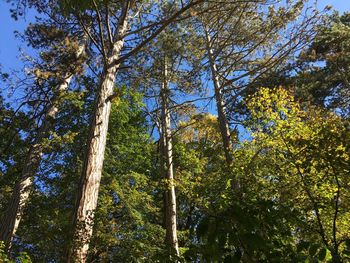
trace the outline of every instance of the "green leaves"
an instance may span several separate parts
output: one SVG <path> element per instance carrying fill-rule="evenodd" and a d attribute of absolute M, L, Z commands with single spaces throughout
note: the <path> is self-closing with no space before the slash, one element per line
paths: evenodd
<path fill-rule="evenodd" d="M 349 143 L 343 140 L 349 136 L 348 122 L 333 113 L 313 106 L 301 107 L 287 91 L 281 88 L 273 89 L 262 89 L 248 101 L 248 107 L 251 111 L 252 119 L 249 124 L 254 132 L 251 147 L 263 149 L 262 154 L 256 157 L 256 162 L 261 162 L 264 170 L 256 172 L 265 188 L 271 186 L 271 190 L 275 192 L 275 196 L 283 206 L 293 207 L 301 213 L 299 219 L 305 222 L 305 226 L 300 225 L 300 233 L 303 241 L 304 237 L 309 242 L 299 242 L 298 251 L 307 250 L 310 259 L 325 258 L 327 253 L 322 247 L 326 246 L 335 251 L 334 242 L 334 236 L 337 240 L 349 237 L 349 225 L 343 220 L 350 215 L 348 211 L 350 205 L 338 201 L 349 196 L 349 182 L 346 175 L 349 168 L 349 150 Z M 308 240 L 304 235 L 315 235 L 315 239 Z M 307 226 L 311 226 L 316 230 L 311 231 Z"/>
<path fill-rule="evenodd" d="M 340 16 L 337 12 L 326 18 L 324 25 L 319 25 L 317 36 L 309 48 L 299 56 L 297 68 L 301 69 L 300 73 L 296 76 L 291 77 L 293 85 L 297 83 L 296 91 L 298 96 L 305 102 L 309 102 L 338 111 L 345 115 L 349 115 L 349 95 L 347 91 L 349 75 L 348 69 L 350 61 L 350 33 L 349 14 L 346 13 Z"/>
<path fill-rule="evenodd" d="M 118 74 L 119 87 L 114 88 L 116 96 L 112 103 L 104 166 L 93 237 L 90 247 L 89 260 L 95 262 L 163 262 L 169 256 L 164 244 L 163 190 L 169 187 L 169 182 L 161 178 L 158 150 L 158 136 L 150 133 L 149 121 L 142 110 L 144 104 L 158 107 L 158 102 L 148 100 L 156 97 L 160 80 L 161 56 L 169 56 L 169 88 L 177 94 L 171 99 L 171 109 L 179 113 L 181 120 L 173 134 L 173 158 L 177 203 L 177 224 L 181 258 L 170 260 L 188 262 L 324 262 L 340 258 L 345 261 L 350 258 L 350 212 L 349 147 L 350 140 L 349 121 L 332 112 L 298 101 L 292 92 L 282 88 L 260 88 L 254 95 L 244 98 L 243 90 L 234 90 L 234 95 L 228 93 L 236 87 L 255 85 L 256 77 L 282 66 L 285 55 L 293 51 L 284 49 L 283 32 L 295 30 L 298 34 L 287 39 L 297 45 L 306 29 L 312 27 L 315 18 L 305 19 L 309 24 L 299 32 L 288 22 L 295 21 L 303 8 L 304 0 L 288 1 L 286 5 L 266 6 L 267 1 L 242 3 L 236 1 L 206 2 L 205 9 L 215 7 L 215 12 L 207 12 L 199 5 L 173 20 L 169 28 L 142 48 L 143 54 L 136 55 L 132 50 L 167 23 L 167 19 L 184 4 L 191 2 L 131 1 L 129 28 L 123 36 L 118 36 L 121 8 L 125 1 L 78 1 L 66 0 L 52 3 L 54 17 L 62 27 L 48 21 L 30 26 L 25 35 L 30 46 L 39 50 L 38 56 L 43 63 L 37 63 L 32 75 L 39 84 L 29 91 L 51 101 L 51 94 L 57 96 L 56 104 L 62 107 L 53 130 L 45 143 L 46 149 L 38 175 L 35 179 L 33 198 L 13 248 L 16 254 L 26 248 L 34 261 L 62 261 L 70 230 L 70 220 L 75 198 L 77 181 L 81 172 L 92 108 L 91 93 L 96 91 L 97 80 L 93 74 L 100 75 L 105 61 L 98 54 L 98 50 L 104 48 L 111 50 L 110 40 L 126 40 L 127 44 L 120 55 L 133 54 L 127 61 L 123 61 Z M 308 64 L 296 80 L 301 84 L 296 95 L 303 98 L 301 92 L 307 93 L 305 98 L 314 97 L 319 103 L 329 99 L 332 105 L 346 112 L 348 93 L 346 93 L 350 53 L 349 14 L 339 17 L 335 15 L 330 27 L 322 27 L 309 51 L 300 56 L 301 63 Z M 233 162 L 230 166 L 226 164 L 217 116 L 205 113 L 194 114 L 196 106 L 201 105 L 206 86 L 204 82 L 207 67 L 202 28 L 204 24 L 212 38 L 207 45 L 213 48 L 218 70 L 217 75 L 224 86 L 222 95 L 227 110 L 235 108 L 236 98 L 246 103 L 247 112 L 241 115 L 250 131 L 246 142 L 239 142 L 236 133 L 232 132 Z M 1 102 L 0 121 L 1 142 L 0 185 L 1 214 L 17 178 L 29 143 L 24 140 L 28 132 L 25 128 L 31 121 L 29 117 L 40 113 L 39 102 L 29 100 L 28 107 L 34 110 L 33 114 L 17 114 Z M 82 65 L 87 57 L 77 58 L 75 54 L 79 41 L 74 37 L 82 34 L 82 22 L 96 47 L 87 47 L 89 69 L 85 72 Z M 75 74 L 69 91 L 63 93 L 52 90 L 66 73 Z M 0 261 L 11 262 L 0 247 Z M 152 119 L 157 125 L 159 110 L 151 111 Z M 145 98 L 133 89 L 147 89 Z M 30 262 L 24 253 L 17 261 Z M 179 96 L 191 96 L 191 103 Z M 74 13 L 80 21 L 70 19 Z"/>
<path fill-rule="evenodd" d="M 32 263 L 31 259 L 30 258 L 26 252 L 21 252 L 18 257 L 14 258 L 16 259 L 11 259 L 7 254 L 5 251 L 4 243 L 1 240 L 0 243 L 0 261 L 4 263 L 13 263 L 17 262 L 22 263 Z"/>
<path fill-rule="evenodd" d="M 322 261 L 325 260 L 327 253 L 327 249 L 325 248 L 321 248 L 318 253 L 318 260 Z"/>
<path fill-rule="evenodd" d="M 91 246 L 96 253 L 102 253 L 101 260 L 115 260 L 141 262 L 158 256 L 163 248 L 162 244 L 165 233 L 158 221 L 161 216 L 156 197 L 157 177 L 155 167 L 152 167 L 152 161 L 155 157 L 153 143 L 149 138 L 145 117 L 141 111 L 142 103 L 142 98 L 139 93 L 121 88 L 121 94 L 112 106 L 104 169 L 102 178 L 98 209 L 96 216 L 95 232 Z M 108 251 L 115 251 L 111 256 Z"/>
<path fill-rule="evenodd" d="M 318 251 L 319 245 L 317 244 L 311 244 L 308 251 L 309 251 L 309 255 L 312 257 L 315 256 L 316 252 Z"/>

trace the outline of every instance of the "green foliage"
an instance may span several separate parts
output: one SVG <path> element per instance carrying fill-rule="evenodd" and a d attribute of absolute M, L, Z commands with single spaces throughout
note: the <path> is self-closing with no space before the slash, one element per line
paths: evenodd
<path fill-rule="evenodd" d="M 151 193 L 157 189 L 155 172 L 152 166 L 153 145 L 148 136 L 144 116 L 141 110 L 142 103 L 140 94 L 128 91 L 113 103 L 109 129 L 104 170 L 102 178 L 98 209 L 96 215 L 95 233 L 91 244 L 92 248 L 91 258 L 97 258 L 102 261 L 109 260 L 116 262 L 144 262 L 154 257 L 160 252 L 163 242 L 164 232 L 162 228 L 157 222 L 160 216 L 159 205 L 155 203 L 155 196 Z"/>
<path fill-rule="evenodd" d="M 311 106 L 302 108 L 287 91 L 281 88 L 272 90 L 262 88 L 255 96 L 249 99 L 248 106 L 252 115 L 252 120 L 250 126 L 252 130 L 253 138 L 251 145 L 259 150 L 260 154 L 256 158 L 262 158 L 259 168 L 254 168 L 254 174 L 266 190 L 268 189 L 274 193 L 274 198 L 283 204 L 300 212 L 299 220 L 304 221 L 305 225 L 297 236 L 302 239 L 312 236 L 316 237 L 312 242 L 319 243 L 309 247 L 309 254 L 313 257 L 318 252 L 323 256 L 325 252 L 319 247 L 324 246 L 331 251 L 333 257 L 341 255 L 344 248 L 343 241 L 349 238 L 349 225 L 347 219 L 349 215 L 349 187 L 349 180 L 347 175 L 349 170 L 349 123 L 333 113 Z"/>
<path fill-rule="evenodd" d="M 203 188 L 192 188 L 190 197 L 199 195 L 198 200 L 191 200 L 198 212 L 195 222 L 191 227 L 197 241 L 190 244 L 184 256 L 189 260 L 201 259 L 206 262 L 282 262 L 323 262 L 345 260 L 347 256 L 347 250 L 344 240 L 349 239 L 349 225 L 347 219 L 349 215 L 349 182 L 347 174 L 349 170 L 349 123 L 334 114 L 312 106 L 302 107 L 285 89 L 271 89 L 261 88 L 255 95 L 246 99 L 251 118 L 245 123 L 251 130 L 252 139 L 241 143 L 234 153 L 235 158 L 231 173 L 226 173 L 222 170 L 217 174 L 202 168 L 204 172 L 211 180 L 206 182 Z M 234 177 L 239 179 L 240 189 L 232 188 L 230 182 Z M 207 192 L 216 199 L 207 199 Z M 195 181 L 191 183 L 186 184 L 187 190 Z M 190 164 L 197 163 L 191 159 Z M 211 140 L 205 140 L 209 145 Z"/>
<path fill-rule="evenodd" d="M 297 86 L 297 95 L 307 101 L 311 101 L 319 105 L 323 105 L 332 109 L 336 109 L 347 115 L 349 114 L 349 95 L 348 91 L 350 74 L 348 70 L 350 61 L 350 13 L 341 14 L 335 13 L 329 17 L 328 22 L 319 26 L 317 36 L 311 45 L 306 51 L 302 52 L 296 64 L 298 75 L 292 78 L 292 85 Z"/>
<path fill-rule="evenodd" d="M 30 130 L 32 122 L 27 114 L 21 111 L 17 112 L 8 104 L 4 102 L 4 98 L 0 95 L 0 150 L 0 216 L 2 216 L 4 211 L 5 210 L 14 185 L 20 174 L 22 167 L 22 162 L 27 152 L 29 140 L 26 136 Z"/>
<path fill-rule="evenodd" d="M 348 87 L 350 47 L 349 14 L 333 15 L 327 24 L 320 26 L 316 39 L 307 51 L 302 52 L 297 62 L 301 71 L 287 81 L 296 83 L 295 94 L 282 88 L 256 88 L 255 80 L 270 70 L 275 79 L 267 78 L 270 87 L 282 81 L 276 69 L 287 57 L 283 39 L 281 32 L 296 30 L 287 23 L 295 21 L 303 8 L 304 1 L 287 1 L 286 5 L 266 6 L 267 1 L 243 3 L 232 1 L 216 3 L 208 1 L 203 7 L 216 10 L 208 13 L 198 5 L 173 23 L 136 56 L 123 62 L 117 80 L 121 83 L 112 102 L 104 164 L 92 239 L 89 245 L 88 262 L 350 262 L 350 125 L 347 119 L 349 100 Z M 11 248 L 10 259 L 0 242 L 0 262 L 64 262 L 72 231 L 71 221 L 79 178 L 82 169 L 98 78 L 105 61 L 97 54 L 99 49 L 110 48 L 108 26 L 114 28 L 111 33 L 117 32 L 120 10 L 125 1 L 67 1 L 51 2 L 53 22 L 44 19 L 30 25 L 23 36 L 29 46 L 38 50 L 38 62 L 33 62 L 30 75 L 34 80 L 24 90 L 28 98 L 27 108 L 17 111 L 0 98 L 0 216 L 4 212 L 14 184 L 18 179 L 27 150 L 47 103 L 54 103 L 60 107 L 55 123 L 44 142 L 44 151 L 40 167 L 34 179 L 34 190 Z M 164 222 L 164 191 L 170 183 L 161 176 L 158 135 L 154 132 L 150 135 L 150 118 L 158 125 L 159 109 L 153 110 L 147 117 L 143 110 L 146 105 L 158 108 L 158 91 L 165 53 L 169 63 L 169 105 L 172 112 L 173 140 L 174 169 L 177 205 L 177 221 L 180 257 L 175 259 L 166 248 Z M 250 136 L 239 142 L 237 134 L 232 134 L 232 164 L 227 166 L 217 117 L 206 113 L 194 114 L 198 101 L 191 96 L 202 96 L 206 85 L 200 85 L 208 71 L 203 26 L 208 26 L 212 42 L 207 44 L 213 49 L 220 83 L 224 85 L 223 91 L 234 89 L 235 95 L 223 94 L 224 106 L 235 106 L 238 100 L 244 105 L 243 123 Z M 126 38 L 127 45 L 121 54 L 126 54 L 163 24 L 162 20 L 180 8 L 182 1 L 132 1 L 131 14 L 141 10 L 131 21 Z M 76 55 L 82 29 L 72 16 L 77 14 L 84 25 L 90 27 L 95 47 L 87 46 L 87 54 L 78 59 Z M 295 32 L 292 43 L 304 42 L 305 30 L 311 29 L 317 16 L 316 11 L 307 27 Z M 68 91 L 61 92 L 54 88 L 69 74 L 75 74 Z M 38 9 L 47 11 L 46 1 L 38 1 Z M 110 22 L 99 26 L 98 16 Z M 314 105 L 330 107 L 334 112 Z M 2 74 L 3 79 L 8 80 L 10 76 Z M 248 93 L 241 92 L 248 85 Z M 189 98 L 194 104 L 185 102 Z"/>
<path fill-rule="evenodd" d="M 32 263 L 31 259 L 30 258 L 27 254 L 26 252 L 21 252 L 19 256 L 14 259 L 10 259 L 5 251 L 5 247 L 2 241 L 0 241 L 0 261 L 4 263 L 16 263 L 14 262 L 23 263 Z"/>

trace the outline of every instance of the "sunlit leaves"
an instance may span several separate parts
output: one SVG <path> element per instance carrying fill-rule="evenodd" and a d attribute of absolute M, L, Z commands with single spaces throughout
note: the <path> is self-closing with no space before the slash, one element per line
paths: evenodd
<path fill-rule="evenodd" d="M 349 123 L 333 113 L 310 106 L 301 107 L 287 91 L 282 88 L 271 89 L 261 88 L 257 94 L 246 101 L 252 116 L 250 123 L 254 138 L 251 144 L 255 147 L 260 148 L 263 154 L 259 156 L 265 161 L 264 168 L 269 170 L 269 174 L 259 173 L 263 181 L 268 180 L 271 185 L 277 189 L 277 198 L 286 205 L 293 207 L 305 212 L 305 220 L 316 232 L 320 233 L 319 239 L 323 236 L 323 244 L 336 250 L 341 248 L 339 241 L 349 236 L 349 227 L 345 218 L 349 216 L 349 180 L 347 175 L 349 170 Z M 309 254 L 316 254 L 315 246 L 309 248 Z M 304 235 L 307 230 L 300 232 Z"/>

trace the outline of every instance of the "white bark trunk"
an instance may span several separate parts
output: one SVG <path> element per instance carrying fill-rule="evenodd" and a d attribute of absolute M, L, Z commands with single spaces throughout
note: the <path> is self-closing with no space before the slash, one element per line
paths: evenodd
<path fill-rule="evenodd" d="M 48 136 L 59 109 L 57 104 L 55 101 L 47 108 L 45 116 L 38 131 L 34 144 L 30 148 L 22 170 L 21 178 L 16 184 L 7 209 L 5 215 L 1 221 L 0 230 L 0 240 L 5 243 L 6 250 L 10 249 L 13 238 L 17 230 L 23 215 L 23 211 L 29 200 L 29 198 L 33 185 L 34 177 L 40 165 L 42 153 L 43 153 L 44 147 L 42 142 Z M 73 76 L 70 72 L 63 80 L 57 89 L 59 94 L 66 91 Z M 77 57 L 80 57 L 83 53 L 85 49 L 85 44 L 78 48 L 77 53 Z"/>
<path fill-rule="evenodd" d="M 217 68 L 215 61 L 213 49 L 211 47 L 211 39 L 208 31 L 205 27 L 207 50 L 212 77 L 213 85 L 214 85 L 215 97 L 218 115 L 219 126 L 223 144 L 226 162 L 229 165 L 231 165 L 233 160 L 232 157 L 232 153 L 231 136 L 228 121 L 227 119 L 225 105 L 222 94 L 222 89 L 219 78 Z"/>
<path fill-rule="evenodd" d="M 111 105 L 111 97 L 113 93 L 113 89 L 117 71 L 120 65 L 114 63 L 119 57 L 124 44 L 124 39 L 120 37 L 114 44 L 109 52 L 106 65 L 102 74 L 95 105 L 92 122 L 90 126 L 90 132 L 88 140 L 86 155 L 82 172 L 73 224 L 74 228 L 73 244 L 68 256 L 68 262 L 77 262 L 81 263 L 86 261 L 88 253 L 89 244 L 93 231 L 94 215 L 97 204 L 98 195 L 103 165 L 106 142 Z M 127 29 L 127 17 L 121 25 L 118 32 L 118 36 L 123 36 Z"/>
<path fill-rule="evenodd" d="M 170 253 L 179 256 L 179 252 L 177 235 L 176 204 L 176 198 L 174 180 L 173 161 L 171 129 L 171 123 L 169 107 L 169 100 L 168 77 L 167 60 L 165 56 L 164 60 L 163 79 L 161 90 L 161 102 L 162 106 L 161 119 L 161 126 L 162 130 L 161 139 L 161 156 L 162 163 L 161 165 L 167 184 L 167 188 L 165 191 L 165 216 L 166 238 L 166 243 L 170 251 Z"/>

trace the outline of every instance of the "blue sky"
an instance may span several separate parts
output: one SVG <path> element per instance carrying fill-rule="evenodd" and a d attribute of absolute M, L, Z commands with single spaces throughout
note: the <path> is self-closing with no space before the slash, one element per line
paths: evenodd
<path fill-rule="evenodd" d="M 334 10 L 337 10 L 341 12 L 350 11 L 350 0 L 319 0 L 318 3 L 318 7 L 321 8 L 327 5 L 329 5 L 333 6 Z"/>
<path fill-rule="evenodd" d="M 20 68 L 21 63 L 19 58 L 19 52 L 20 42 L 15 38 L 14 31 L 22 32 L 29 23 L 33 18 L 33 13 L 29 12 L 25 20 L 21 19 L 15 21 L 10 15 L 9 9 L 10 5 L 3 0 L 0 0 L 0 30 L 1 28 L 0 35 L 0 63 L 5 70 L 16 69 Z"/>
<path fill-rule="evenodd" d="M 21 63 L 19 57 L 19 52 L 20 42 L 15 38 L 14 33 L 15 30 L 22 32 L 26 26 L 32 21 L 34 16 L 32 12 L 28 12 L 25 20 L 21 19 L 14 21 L 10 16 L 9 7 L 11 6 L 3 0 L 0 0 L 0 62 L 2 66 L 3 70 L 8 71 L 11 69 L 20 69 Z M 350 0 L 319 0 L 317 5 L 321 10 L 324 6 L 329 5 L 333 6 L 335 10 L 342 12 L 346 11 L 350 11 Z M 21 45 L 24 51 L 30 52 L 30 50 L 26 50 L 25 46 Z"/>
<path fill-rule="evenodd" d="M 18 22 L 11 18 L 9 10 L 10 6 L 6 1 L 0 0 L 0 63 L 1 67 L 4 72 L 9 72 L 12 70 L 22 70 L 19 48 L 21 47 L 25 53 L 32 53 L 32 51 L 15 38 L 14 31 L 24 32 L 23 31 L 31 21 L 34 21 L 34 13 L 29 11 L 26 16 L 24 20 L 19 18 Z M 320 10 L 329 5 L 333 6 L 333 9 L 338 11 L 341 13 L 348 11 L 350 12 L 350 0 L 318 0 L 317 6 Z M 215 113 L 215 108 L 213 104 L 214 103 L 210 103 L 209 112 Z M 6 94 L 6 90 L 1 90 L 5 88 L 0 86 L 0 93 Z"/>

